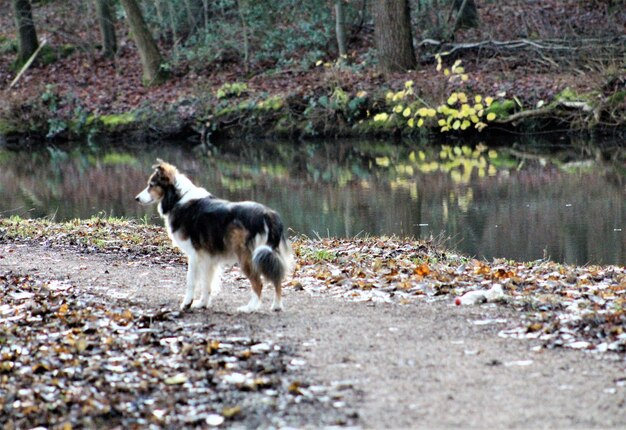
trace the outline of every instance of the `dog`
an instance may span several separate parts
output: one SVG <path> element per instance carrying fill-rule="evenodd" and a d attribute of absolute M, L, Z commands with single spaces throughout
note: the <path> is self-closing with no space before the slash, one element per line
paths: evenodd
<path fill-rule="evenodd" d="M 263 278 L 272 283 L 275 292 L 271 310 L 282 311 L 282 282 L 293 268 L 293 252 L 280 216 L 277 212 L 259 203 L 249 201 L 243 202 L 232 202 L 216 198 L 204 188 L 194 185 L 188 177 L 178 171 L 173 165 L 158 159 L 146 188 L 136 196 L 136 201 L 144 205 L 158 204 L 158 212 L 164 220 L 168 235 L 172 241 L 188 258 L 188 264 L 185 294 L 180 307 L 183 312 L 191 307 L 196 290 L 200 289 L 200 299 L 193 304 L 194 308 L 208 308 L 220 285 L 219 279 L 222 266 L 237 263 L 251 284 L 252 294 L 248 304 L 239 308 L 240 312 L 253 312 L 260 309 Z"/>

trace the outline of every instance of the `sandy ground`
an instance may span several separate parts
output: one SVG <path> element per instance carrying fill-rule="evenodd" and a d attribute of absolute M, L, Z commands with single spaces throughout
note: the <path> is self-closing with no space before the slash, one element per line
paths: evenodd
<path fill-rule="evenodd" d="M 512 311 L 491 305 L 456 307 L 449 299 L 406 305 L 346 301 L 286 288 L 284 300 L 286 309 L 283 313 L 271 313 L 267 296 L 261 312 L 251 315 L 238 313 L 234 310 L 248 300 L 248 285 L 236 268 L 225 272 L 222 292 L 210 310 L 195 310 L 180 317 L 230 327 L 242 336 L 263 337 L 288 346 L 306 363 L 304 369 L 307 379 L 325 385 L 345 386 L 342 403 L 336 406 L 354 412 L 356 426 L 368 428 L 624 428 L 626 421 L 626 360 L 623 355 L 595 354 L 570 350 L 537 348 L 538 341 L 506 339 L 496 335 L 505 323 L 520 317 Z M 0 245 L 0 269 L 58 279 L 70 279 L 72 283 L 99 295 L 113 299 L 130 299 L 147 307 L 175 306 L 182 297 L 185 269 L 181 264 L 154 264 L 150 260 L 114 254 L 84 254 L 71 249 L 6 243 Z M 299 420 L 303 426 L 317 421 L 303 415 Z M 491 319 L 501 321 L 489 324 L 475 324 Z"/>

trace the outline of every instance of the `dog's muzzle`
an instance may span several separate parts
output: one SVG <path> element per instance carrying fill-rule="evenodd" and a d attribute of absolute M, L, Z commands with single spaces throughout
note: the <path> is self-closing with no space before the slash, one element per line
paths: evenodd
<path fill-rule="evenodd" d="M 135 200 L 141 204 L 146 205 L 153 203 L 153 199 L 147 188 L 140 193 L 135 197 Z"/>

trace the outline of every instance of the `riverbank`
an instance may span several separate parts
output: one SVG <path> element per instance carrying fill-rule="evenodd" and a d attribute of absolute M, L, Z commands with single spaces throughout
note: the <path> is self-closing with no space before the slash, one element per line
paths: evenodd
<path fill-rule="evenodd" d="M 38 352 L 26 355 L 3 350 L 2 372 L 3 388 L 3 423 L 30 424 L 97 423 L 103 420 L 120 424 L 193 426 L 224 422 L 228 425 L 316 427 L 337 424 L 378 428 L 455 425 L 490 426 L 619 427 L 626 417 L 623 403 L 626 341 L 624 312 L 626 272 L 619 266 L 573 267 L 548 262 L 478 261 L 437 249 L 433 244 L 393 238 L 375 238 L 348 240 L 294 238 L 298 268 L 284 289 L 287 311 L 278 315 L 265 308 L 256 315 L 239 315 L 233 310 L 247 299 L 247 286 L 236 268 L 224 273 L 224 288 L 213 309 L 180 314 L 176 310 L 184 278 L 185 264 L 182 256 L 171 247 L 162 228 L 128 221 L 98 218 L 64 223 L 0 218 L 0 263 L 3 287 L 2 336 L 21 348 Z M 486 304 L 456 306 L 454 297 L 500 284 L 504 295 Z M 144 394 L 132 407 L 127 398 L 129 387 Z M 72 369 L 90 381 L 88 390 L 66 370 Z M 39 347 L 51 335 L 60 346 L 53 350 Z M 55 408 L 41 410 L 42 399 Z M 25 377 L 23 368 L 37 369 Z"/>
<path fill-rule="evenodd" d="M 330 46 L 319 52 L 301 48 L 280 62 L 266 60 L 247 63 L 235 53 L 222 58 L 216 52 L 210 61 L 192 56 L 194 44 L 186 47 L 172 46 L 165 36 L 160 45 L 163 52 L 173 52 L 167 64 L 169 78 L 162 86 L 147 88 L 141 86 L 141 70 L 138 53 L 122 20 L 117 22 L 118 33 L 123 35 L 114 59 L 105 59 L 98 52 L 93 22 L 84 19 L 66 22 L 68 13 L 58 13 L 59 4 L 45 4 L 35 7 L 35 21 L 50 21 L 51 31 L 41 30 L 48 43 L 46 57 L 32 65 L 12 87 L 16 43 L 9 5 L 0 6 L 0 27 L 0 143 L 8 146 L 71 140 L 149 142 L 165 139 L 185 139 L 197 144 L 235 137 L 302 138 L 372 136 L 417 138 L 434 137 L 467 139 L 484 134 L 507 132 L 522 133 L 576 131 L 623 134 L 626 126 L 626 82 L 623 74 L 624 42 L 623 27 L 626 17 L 616 6 L 572 1 L 566 2 L 545 1 L 542 5 L 508 2 L 482 7 L 480 28 L 458 30 L 452 39 L 433 40 L 427 33 L 417 46 L 418 66 L 409 72 L 384 75 L 377 72 L 371 26 L 362 26 L 352 42 L 349 58 L 336 62 Z M 64 33 L 68 26 L 75 27 L 76 35 Z"/>
<path fill-rule="evenodd" d="M 130 99 L 119 90 L 122 81 L 105 86 L 80 88 L 71 74 L 65 75 L 62 82 L 39 79 L 40 69 L 15 88 L 3 88 L 0 109 L 0 135 L 4 145 L 17 146 L 75 140 L 129 142 L 140 143 L 177 139 L 194 143 L 210 143 L 223 139 L 254 137 L 299 139 L 362 137 L 421 139 L 465 139 L 478 140 L 494 135 L 513 133 L 579 132 L 622 135 L 626 129 L 626 102 L 623 78 L 608 71 L 581 79 L 573 77 L 501 75 L 467 65 L 469 80 L 462 85 L 452 84 L 428 62 L 419 71 L 389 76 L 359 72 L 349 66 L 331 64 L 308 70 L 293 70 L 272 74 L 264 73 L 248 78 L 228 74 L 207 79 L 194 76 L 175 77 L 159 88 L 128 88 Z M 100 60 L 88 66 L 92 74 L 113 73 L 119 64 Z M 135 52 L 129 50 L 120 59 L 131 68 Z M 72 69 L 77 58 L 60 67 Z M 472 112 L 463 112 L 465 97 Z M 483 99 L 494 100 L 490 107 L 478 101 Z M 410 83 L 412 93 L 405 93 Z M 533 85 L 532 93 L 524 90 Z"/>

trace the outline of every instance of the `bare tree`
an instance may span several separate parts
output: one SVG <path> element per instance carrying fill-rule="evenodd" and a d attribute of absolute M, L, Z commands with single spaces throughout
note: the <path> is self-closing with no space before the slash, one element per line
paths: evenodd
<path fill-rule="evenodd" d="M 29 0 L 13 0 L 12 2 L 18 34 L 18 55 L 17 64 L 21 65 L 27 62 L 30 57 L 36 52 L 39 45 L 36 30 L 33 19 L 31 5 Z"/>
<path fill-rule="evenodd" d="M 114 16 L 111 7 L 111 0 L 96 0 L 96 9 L 101 35 L 103 47 L 102 50 L 105 57 L 112 58 L 115 54 L 117 50 L 117 44 L 114 23 Z"/>
<path fill-rule="evenodd" d="M 142 80 L 144 86 L 158 85 L 166 80 L 166 74 L 161 67 L 162 62 L 162 58 L 155 42 L 146 24 L 138 4 L 135 0 L 119 0 L 126 14 L 133 37 L 138 48 L 142 65 L 143 75 Z"/>
<path fill-rule="evenodd" d="M 383 72 L 405 71 L 416 67 L 416 60 L 412 37 L 410 22 L 410 10 L 408 0 L 375 0 L 373 3 L 373 11 L 375 23 L 375 35 L 376 45 L 378 52 L 379 66 Z"/>
<path fill-rule="evenodd" d="M 344 0 L 335 0 L 334 8 L 335 8 L 336 37 L 337 39 L 339 59 L 344 59 L 347 55 L 346 37 L 345 30 L 345 13 L 343 4 Z"/>

